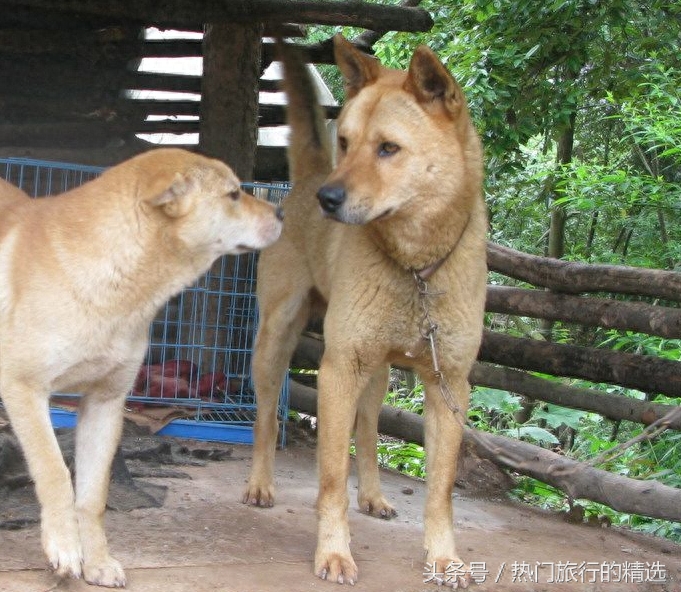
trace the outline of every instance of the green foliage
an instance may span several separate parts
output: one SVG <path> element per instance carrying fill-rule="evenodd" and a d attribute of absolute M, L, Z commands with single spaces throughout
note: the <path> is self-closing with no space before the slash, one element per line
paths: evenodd
<path fill-rule="evenodd" d="M 562 426 L 566 426 L 572 429 L 576 430 L 580 429 L 582 420 L 587 417 L 588 413 L 583 411 L 571 409 L 548 403 L 534 410 L 533 417 L 535 420 L 543 422 L 551 429 L 557 429 Z"/>
<path fill-rule="evenodd" d="M 383 441 L 378 443 L 377 450 L 378 459 L 381 466 L 387 467 L 417 478 L 426 478 L 425 463 L 425 452 L 423 447 L 413 443 L 394 441 L 387 442 Z"/>

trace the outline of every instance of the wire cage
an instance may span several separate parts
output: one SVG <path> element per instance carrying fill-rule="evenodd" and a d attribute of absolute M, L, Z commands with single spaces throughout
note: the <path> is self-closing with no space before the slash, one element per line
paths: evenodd
<path fill-rule="evenodd" d="M 181 416 L 164 427 L 160 434 L 239 443 L 252 443 L 255 414 L 255 399 L 250 375 L 251 355 L 258 319 L 255 290 L 257 254 L 248 254 L 239 256 L 225 256 L 216 261 L 208 272 L 166 304 L 151 324 L 149 331 L 149 347 L 126 405 L 136 411 L 167 409 L 170 415 Z M 0 159 L 0 176 L 35 197 L 57 194 L 78 186 L 98 176 L 103 168 L 18 158 Z M 290 189 L 287 184 L 244 183 L 244 190 L 278 204 Z M 289 382 L 285 379 L 279 401 L 280 445 L 285 445 Z M 53 424 L 59 427 L 75 425 L 75 415 L 53 410 Z M 58 393 L 60 399 L 75 395 Z"/>

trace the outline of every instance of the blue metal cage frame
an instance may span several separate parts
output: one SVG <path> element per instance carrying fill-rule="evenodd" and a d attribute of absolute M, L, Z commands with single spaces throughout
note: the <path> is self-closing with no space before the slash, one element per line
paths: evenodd
<path fill-rule="evenodd" d="M 240 443 L 252 443 L 255 414 L 255 400 L 250 374 L 252 348 L 257 326 L 258 316 L 255 292 L 257 255 L 248 254 L 235 257 L 226 256 L 218 260 L 206 274 L 167 303 L 150 326 L 148 351 L 134 387 L 127 400 L 128 407 L 135 409 L 166 407 L 179 410 L 184 419 L 172 420 L 159 434 Z M 1 158 L 0 163 L 0 177 L 16 185 L 33 197 L 58 194 L 78 186 L 98 176 L 104 168 L 21 158 Z M 246 183 L 243 189 L 278 204 L 290 189 L 287 184 Z M 288 380 L 284 380 L 279 404 L 280 444 L 285 444 L 288 409 Z M 52 417 L 54 427 L 72 427 L 77 420 L 74 414 L 53 408 Z M 58 393 L 59 397 L 72 397 L 77 395 Z"/>

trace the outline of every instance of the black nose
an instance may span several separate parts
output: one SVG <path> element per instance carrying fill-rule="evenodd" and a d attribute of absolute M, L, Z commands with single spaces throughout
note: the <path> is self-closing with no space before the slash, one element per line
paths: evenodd
<path fill-rule="evenodd" d="M 317 197 L 322 208 L 328 213 L 334 213 L 340 208 L 346 199 L 346 194 L 344 186 L 337 184 L 329 184 L 321 187 L 317 193 Z"/>
<path fill-rule="evenodd" d="M 280 206 L 278 206 L 275 211 L 275 214 L 278 220 L 283 221 L 284 217 L 284 211 L 282 207 Z"/>

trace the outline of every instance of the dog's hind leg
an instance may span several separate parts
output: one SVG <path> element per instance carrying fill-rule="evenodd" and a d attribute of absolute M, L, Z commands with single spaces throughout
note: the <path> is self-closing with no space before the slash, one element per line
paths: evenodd
<path fill-rule="evenodd" d="M 109 486 L 111 465 L 121 435 L 125 394 L 114 396 L 102 389 L 86 394 L 81 401 L 76 437 L 76 509 L 84 558 L 83 565 L 83 576 L 87 583 L 110 587 L 124 587 L 126 582 L 124 571 L 119 562 L 112 558 L 109 554 L 103 521 Z"/>
<path fill-rule="evenodd" d="M 362 511 L 373 516 L 385 519 L 389 519 L 397 515 L 396 511 L 387 501 L 381 491 L 376 450 L 378 435 L 378 417 L 388 386 L 389 366 L 386 365 L 378 369 L 363 392 L 358 403 L 355 437 L 357 456 L 358 482 L 358 504 Z"/>
<path fill-rule="evenodd" d="M 252 374 L 256 397 L 257 411 L 254 432 L 253 464 L 247 488 L 243 495 L 243 503 L 270 508 L 274 502 L 273 482 L 274 460 L 278 431 L 277 408 L 282 385 L 291 357 L 309 316 L 310 300 L 306 290 L 302 294 L 299 286 L 287 281 L 284 286 L 277 286 L 276 295 L 268 289 L 259 289 L 260 321 L 253 352 Z M 269 273 L 259 274 L 264 287 Z M 301 277 L 294 273 L 288 276 L 289 280 Z"/>
<path fill-rule="evenodd" d="M 66 466 L 51 424 L 49 412 L 49 394 L 21 383 L 5 380 L 2 386 L 2 399 L 13 429 L 22 447 L 36 490 L 41 509 L 41 535 L 42 545 L 51 566 L 59 576 L 81 577 L 82 569 L 82 553 L 74 507 L 74 494 L 69 470 Z"/>

